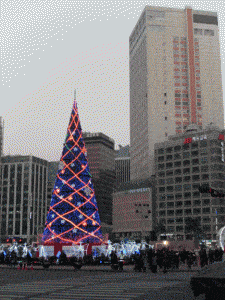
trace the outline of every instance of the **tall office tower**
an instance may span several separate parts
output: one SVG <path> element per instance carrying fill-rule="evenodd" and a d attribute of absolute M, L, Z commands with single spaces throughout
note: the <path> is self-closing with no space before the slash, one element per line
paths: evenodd
<path fill-rule="evenodd" d="M 0 210 L 2 217 L 0 221 L 1 233 L 1 239 L 16 237 L 23 238 L 28 241 L 36 241 L 38 233 L 43 232 L 45 222 L 47 213 L 47 189 L 48 167 L 48 162 L 33 156 L 4 156 L 2 159 L 2 176 L 0 179 L 2 186 L 0 202 L 1 206 Z"/>
<path fill-rule="evenodd" d="M 101 222 L 103 235 L 104 233 L 104 224 L 112 225 L 112 213 L 113 191 L 115 184 L 115 152 L 114 147 L 115 143 L 113 139 L 110 138 L 102 133 L 92 133 L 84 132 L 83 137 L 87 151 L 87 158 L 93 183 Z"/>
<path fill-rule="evenodd" d="M 117 186 L 122 183 L 125 183 L 130 181 L 130 158 L 129 145 L 122 147 L 120 144 L 119 146 L 119 150 L 116 150 L 115 166 L 116 178 L 116 184 Z"/>
<path fill-rule="evenodd" d="M 188 7 L 181 9 L 166 8 L 146 6 L 129 38 L 130 50 L 130 106 L 131 180 L 150 177 L 154 171 L 154 144 L 168 140 L 166 136 L 183 133 L 186 127 L 193 123 L 204 129 L 206 125 L 212 122 L 222 129 L 224 128 L 224 116 L 222 92 L 220 51 L 217 12 L 196 11 Z"/>

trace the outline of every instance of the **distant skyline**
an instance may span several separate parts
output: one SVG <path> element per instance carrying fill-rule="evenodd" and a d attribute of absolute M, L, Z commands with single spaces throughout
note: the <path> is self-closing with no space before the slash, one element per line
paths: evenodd
<path fill-rule="evenodd" d="M 4 154 L 34 155 L 50 161 L 55 161 L 60 159 L 74 99 L 74 92 L 75 88 L 79 115 L 83 132 L 102 132 L 115 140 L 116 150 L 119 144 L 124 146 L 130 143 L 129 121 L 129 37 L 141 13 L 146 5 L 178 8 L 183 9 L 187 6 L 191 6 L 194 10 L 207 10 L 217 12 L 219 22 L 220 48 L 222 67 L 222 79 L 224 84 L 225 57 L 224 48 L 225 29 L 224 18 L 225 5 L 224 1 L 169 1 L 165 5 L 165 1 L 63 1 L 44 1 L 36 0 L 31 2 L 26 0 L 10 1 L 3 0 L 1 4 L 2 30 L 2 44 L 1 55 L 2 75 L 0 116 L 4 119 L 5 124 L 4 137 Z"/>

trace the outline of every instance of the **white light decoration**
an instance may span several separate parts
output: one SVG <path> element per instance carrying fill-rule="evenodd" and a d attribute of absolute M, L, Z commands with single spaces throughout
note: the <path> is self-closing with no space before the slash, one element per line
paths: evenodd
<path fill-rule="evenodd" d="M 79 218 L 82 219 L 83 217 L 82 213 L 81 215 L 80 213 Z"/>
<path fill-rule="evenodd" d="M 87 196 L 90 196 L 91 192 L 91 191 L 87 186 L 83 189 L 84 191 Z"/>
<path fill-rule="evenodd" d="M 75 153 L 78 149 L 77 147 L 74 147 L 74 148 Z"/>
<path fill-rule="evenodd" d="M 64 224 L 65 222 L 65 220 L 61 220 L 61 223 Z"/>
<path fill-rule="evenodd" d="M 219 243 L 221 248 L 224 250 L 225 242 L 225 226 L 223 227 L 219 230 L 217 234 L 219 238 Z"/>
<path fill-rule="evenodd" d="M 53 214 L 51 216 L 53 219 L 55 215 Z"/>

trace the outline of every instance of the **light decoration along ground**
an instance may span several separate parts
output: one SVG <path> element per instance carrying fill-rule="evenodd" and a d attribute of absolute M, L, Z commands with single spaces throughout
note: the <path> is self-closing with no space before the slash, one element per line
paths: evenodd
<path fill-rule="evenodd" d="M 87 160 L 87 153 L 82 135 L 82 131 L 77 108 L 76 99 L 74 99 L 73 107 L 62 154 L 56 179 L 53 191 L 42 240 L 43 244 L 60 243 L 70 243 L 77 244 L 81 242 L 86 243 L 103 243 L 99 214 L 90 172 Z"/>

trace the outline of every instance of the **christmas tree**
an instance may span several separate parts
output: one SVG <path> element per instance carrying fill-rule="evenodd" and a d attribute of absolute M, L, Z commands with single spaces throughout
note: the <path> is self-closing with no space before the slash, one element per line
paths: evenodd
<path fill-rule="evenodd" d="M 95 194 L 87 160 L 87 153 L 82 135 L 82 131 L 77 108 L 76 99 L 74 103 L 61 158 L 49 209 L 42 239 L 43 244 L 56 243 L 73 243 L 77 244 L 81 242 L 86 243 L 102 243 L 103 239 Z"/>

